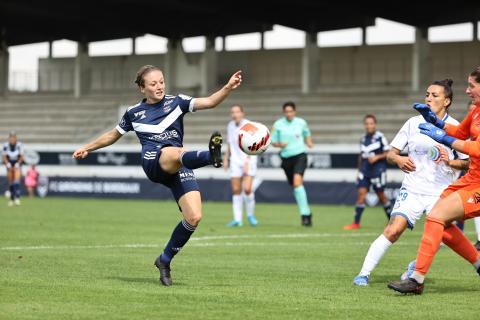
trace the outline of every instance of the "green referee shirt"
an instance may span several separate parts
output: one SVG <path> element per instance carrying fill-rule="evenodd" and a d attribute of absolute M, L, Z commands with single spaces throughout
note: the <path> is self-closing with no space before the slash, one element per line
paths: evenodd
<path fill-rule="evenodd" d="M 310 130 L 307 123 L 304 119 L 296 117 L 289 121 L 284 117 L 275 122 L 272 131 L 272 143 L 287 143 L 287 146 L 281 149 L 280 155 L 282 158 L 286 158 L 294 156 L 305 152 L 306 150 L 305 138 L 310 136 L 311 134 Z"/>

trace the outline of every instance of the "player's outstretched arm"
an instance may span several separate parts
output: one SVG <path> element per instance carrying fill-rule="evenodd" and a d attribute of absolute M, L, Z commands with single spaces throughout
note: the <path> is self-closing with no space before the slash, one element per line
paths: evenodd
<path fill-rule="evenodd" d="M 226 85 L 219 90 L 208 97 L 198 98 L 194 99 L 194 110 L 210 109 L 215 107 L 219 104 L 230 94 L 232 90 L 234 90 L 239 87 L 242 81 L 242 71 L 236 71 L 231 77 Z"/>
<path fill-rule="evenodd" d="M 72 157 L 76 159 L 83 159 L 87 157 L 89 153 L 96 150 L 110 145 L 116 142 L 122 136 L 115 127 L 113 129 L 103 134 L 91 142 L 85 145 L 78 149 L 74 152 Z"/>

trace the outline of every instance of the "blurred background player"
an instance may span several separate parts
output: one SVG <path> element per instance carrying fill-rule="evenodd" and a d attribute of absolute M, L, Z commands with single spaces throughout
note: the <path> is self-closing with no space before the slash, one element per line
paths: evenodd
<path fill-rule="evenodd" d="M 209 165 L 219 168 L 222 164 L 221 148 L 222 138 L 220 134 L 215 131 L 210 138 L 207 151 L 188 151 L 183 148 L 184 127 L 183 120 L 185 114 L 216 107 L 235 89 L 240 86 L 242 78 L 241 71 L 237 71 L 222 88 L 208 97 L 194 98 L 181 94 L 174 96 L 165 94 L 165 82 L 163 73 L 157 66 L 145 65 L 138 70 L 135 82 L 145 97 L 140 103 L 128 108 L 117 126 L 74 152 L 73 157 L 79 160 L 87 157 L 89 153 L 117 142 L 127 131 L 135 131 L 142 146 L 142 166 L 145 173 L 152 182 L 159 183 L 169 188 L 181 211 L 183 218 L 174 229 L 170 239 L 163 252 L 154 262 L 160 273 L 160 282 L 165 286 L 172 285 L 170 264 L 172 260 L 188 241 L 198 225 L 202 217 L 202 203 L 198 184 L 193 170 Z"/>
<path fill-rule="evenodd" d="M 233 220 L 226 226 L 235 227 L 241 227 L 243 224 L 243 204 L 245 203 L 248 221 L 251 226 L 256 226 L 258 222 L 254 215 L 255 203 L 255 198 L 253 190 L 253 180 L 257 170 L 257 157 L 248 155 L 240 149 L 238 139 L 240 128 L 249 121 L 244 118 L 245 114 L 242 105 L 233 105 L 230 110 L 231 120 L 228 124 L 227 129 L 227 138 L 228 140 L 227 149 L 224 156 L 224 169 L 229 171 L 231 179 L 232 196 Z"/>
<path fill-rule="evenodd" d="M 275 122 L 272 131 L 272 146 L 281 148 L 280 155 L 282 162 L 282 167 L 287 177 L 288 182 L 293 189 L 293 193 L 301 215 L 301 224 L 304 226 L 312 226 L 312 214 L 308 202 L 307 194 L 303 184 L 303 176 L 307 166 L 307 160 L 306 147 L 312 148 L 313 144 L 310 130 L 307 123 L 304 119 L 296 117 L 296 107 L 294 102 L 289 101 L 283 104 L 283 109 L 284 117 Z"/>
<path fill-rule="evenodd" d="M 373 188 L 383 206 L 387 219 L 389 218 L 391 207 L 391 203 L 384 192 L 386 181 L 386 171 L 387 165 L 386 158 L 389 147 L 388 142 L 383 133 L 376 130 L 377 121 L 374 115 L 369 114 L 364 117 L 365 134 L 361 137 L 360 152 L 358 160 L 358 171 L 357 186 L 358 194 L 355 209 L 354 220 L 352 224 L 342 227 L 346 230 L 359 229 L 362 214 L 365 208 L 365 200 L 371 186 L 373 186 Z"/>
<path fill-rule="evenodd" d="M 423 116 L 419 115 L 407 120 L 395 137 L 391 144 L 391 149 L 388 153 L 388 160 L 398 166 L 402 171 L 406 173 L 389 222 L 382 233 L 371 245 L 364 260 L 360 273 L 354 279 L 354 284 L 360 286 L 368 285 L 370 275 L 391 245 L 397 241 L 406 228 L 413 229 L 415 224 L 424 213 L 428 214 L 444 189 L 458 178 L 460 171 L 468 168 L 468 157 L 444 146 L 440 146 L 438 143 L 422 134 L 418 128 L 419 124 L 424 122 Z M 441 119 L 449 123 L 458 124 L 456 120 L 450 117 L 447 111 L 453 100 L 452 80 L 446 79 L 441 81 L 434 81 L 427 89 L 425 101 L 437 115 Z M 400 153 L 403 149 L 408 149 L 408 155 L 403 157 Z"/>
<path fill-rule="evenodd" d="M 36 189 L 38 183 L 39 173 L 36 169 L 35 165 L 31 165 L 27 171 L 24 182 L 28 192 L 29 197 L 31 198 L 35 196 L 35 187 Z"/>
<path fill-rule="evenodd" d="M 10 199 L 8 203 L 9 206 L 20 205 L 20 189 L 21 169 L 21 165 L 23 162 L 23 157 L 24 157 L 22 144 L 18 141 L 15 132 L 10 132 L 8 140 L 3 146 L 3 154 L 2 158 L 7 170 L 7 179 L 9 186 L 10 195 Z"/>
<path fill-rule="evenodd" d="M 440 118 L 425 104 L 415 104 L 414 108 L 420 113 L 426 122 L 419 125 L 421 133 L 437 142 L 470 156 L 470 163 L 468 172 L 462 177 L 446 188 L 442 193 L 439 200 L 435 203 L 426 220 L 424 230 L 418 251 L 414 271 L 407 279 L 388 283 L 389 288 L 404 294 L 408 293 L 421 294 L 424 288 L 424 281 L 442 241 L 449 247 L 473 266 L 480 275 L 480 255 L 471 242 L 452 221 L 471 219 L 480 215 L 480 108 L 480 66 L 469 74 L 466 92 L 471 99 L 475 106 L 458 126 L 444 121 Z"/>

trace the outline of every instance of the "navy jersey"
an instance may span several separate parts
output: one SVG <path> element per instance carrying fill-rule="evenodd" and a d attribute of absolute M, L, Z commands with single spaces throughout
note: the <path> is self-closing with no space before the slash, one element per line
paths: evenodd
<path fill-rule="evenodd" d="M 147 104 L 145 99 L 136 105 L 128 108 L 116 128 L 122 135 L 129 131 L 135 131 L 142 146 L 142 158 L 146 152 L 149 154 L 154 150 L 158 150 L 166 146 L 182 147 L 184 131 L 183 120 L 184 115 L 189 112 L 194 112 L 194 98 L 181 94 L 177 96 L 166 95 L 162 100 L 155 104 Z"/>
<path fill-rule="evenodd" d="M 17 162 L 19 159 L 22 154 L 23 156 L 23 148 L 22 143 L 21 143 L 17 141 L 15 145 L 12 145 L 8 142 L 4 143 L 3 148 L 3 155 L 7 155 L 6 156 L 9 162 Z"/>
<path fill-rule="evenodd" d="M 376 155 L 383 153 L 389 149 L 389 145 L 387 140 L 384 135 L 380 131 L 376 131 L 373 135 L 366 134 L 362 137 L 360 145 L 360 157 L 361 155 L 360 172 L 366 177 L 375 177 L 380 176 L 382 172 L 386 171 L 387 164 L 386 159 L 378 161 L 373 164 L 368 163 L 368 157 Z"/>

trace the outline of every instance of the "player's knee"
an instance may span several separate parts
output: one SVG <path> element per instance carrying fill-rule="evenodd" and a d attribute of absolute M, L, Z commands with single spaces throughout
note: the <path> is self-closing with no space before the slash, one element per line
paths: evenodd
<path fill-rule="evenodd" d="M 202 218 L 202 214 L 201 212 L 197 212 L 199 213 L 192 214 L 185 218 L 185 219 L 189 224 L 193 226 L 197 226 L 200 222 Z"/>
<path fill-rule="evenodd" d="M 385 228 L 384 233 L 385 237 L 391 242 L 393 243 L 397 241 L 401 235 L 403 231 L 399 228 L 395 226 L 391 225 L 390 225 Z"/>
<path fill-rule="evenodd" d="M 251 194 L 252 192 L 252 188 L 250 187 L 245 187 L 244 190 L 244 192 L 247 196 Z"/>
<path fill-rule="evenodd" d="M 239 187 L 232 187 L 232 194 L 235 195 L 240 195 L 241 193 L 241 188 Z"/>

